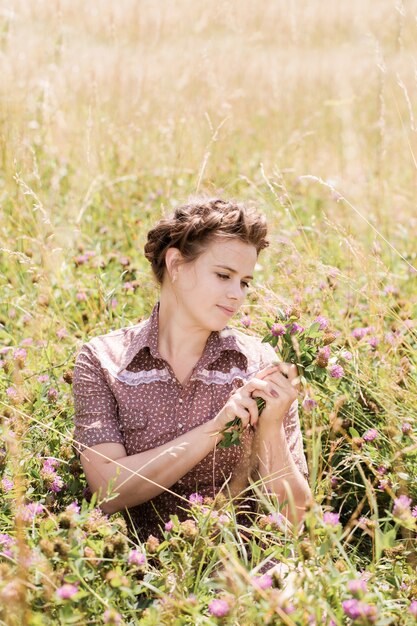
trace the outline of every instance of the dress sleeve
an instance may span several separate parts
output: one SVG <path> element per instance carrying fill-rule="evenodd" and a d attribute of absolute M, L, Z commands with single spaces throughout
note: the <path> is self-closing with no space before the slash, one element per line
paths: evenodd
<path fill-rule="evenodd" d="M 295 400 L 291 406 L 287 414 L 285 415 L 283 423 L 287 441 L 291 453 L 298 468 L 307 479 L 309 475 L 308 468 L 303 446 L 303 441 L 298 411 L 298 400 Z M 277 361 L 277 356 L 274 350 L 270 344 L 263 344 L 263 352 L 261 362 L 261 368 L 265 368 L 276 359 Z"/>
<path fill-rule="evenodd" d="M 82 452 L 86 447 L 90 447 L 102 443 L 124 443 L 118 420 L 117 402 L 106 381 L 100 364 L 89 345 L 85 343 L 77 357 L 74 370 L 73 387 L 75 415 L 74 446 L 78 453 Z"/>

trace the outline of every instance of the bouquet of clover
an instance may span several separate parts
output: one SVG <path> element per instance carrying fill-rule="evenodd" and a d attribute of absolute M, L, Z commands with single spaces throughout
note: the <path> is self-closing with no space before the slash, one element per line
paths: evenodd
<path fill-rule="evenodd" d="M 286 312 L 279 308 L 274 321 L 266 320 L 268 331 L 262 341 L 270 343 L 277 353 L 277 360 L 284 362 L 295 364 L 299 373 L 301 384 L 304 385 L 308 382 L 322 384 L 329 374 L 332 378 L 341 378 L 344 374 L 343 366 L 336 363 L 336 357 L 331 358 L 330 344 L 336 339 L 336 334 L 328 330 L 329 323 L 326 318 L 320 316 L 313 321 L 310 326 L 305 328 L 299 324 L 300 312 L 293 308 Z M 240 418 L 236 417 L 229 421 L 221 432 L 223 436 L 217 447 L 227 448 L 233 445 L 240 445 L 240 437 L 242 433 L 242 423 Z M 258 411 L 260 415 L 265 406 L 265 399 L 257 398 Z M 351 354 L 346 351 L 345 360 L 349 360 Z"/>

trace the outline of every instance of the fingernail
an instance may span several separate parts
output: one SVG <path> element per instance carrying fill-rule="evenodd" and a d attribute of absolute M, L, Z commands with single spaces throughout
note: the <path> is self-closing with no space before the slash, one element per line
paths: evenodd
<path fill-rule="evenodd" d="M 272 388 L 271 392 L 270 392 L 273 397 L 279 397 L 278 391 L 277 393 L 274 388 L 273 390 Z"/>

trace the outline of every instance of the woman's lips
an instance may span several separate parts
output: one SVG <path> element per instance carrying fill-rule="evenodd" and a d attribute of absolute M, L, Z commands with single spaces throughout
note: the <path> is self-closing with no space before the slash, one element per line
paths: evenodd
<path fill-rule="evenodd" d="M 216 305 L 227 315 L 232 315 L 236 312 L 232 309 L 229 309 L 220 305 Z"/>

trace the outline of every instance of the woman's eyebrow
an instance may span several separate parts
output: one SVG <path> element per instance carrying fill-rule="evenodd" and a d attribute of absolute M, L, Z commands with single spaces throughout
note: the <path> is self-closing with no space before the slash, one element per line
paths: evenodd
<path fill-rule="evenodd" d="M 237 274 L 238 272 L 232 268 L 222 265 L 215 265 L 215 267 L 221 268 L 229 271 L 233 274 Z M 243 278 L 247 278 L 253 280 L 253 276 L 249 275 L 248 275 Z"/>

